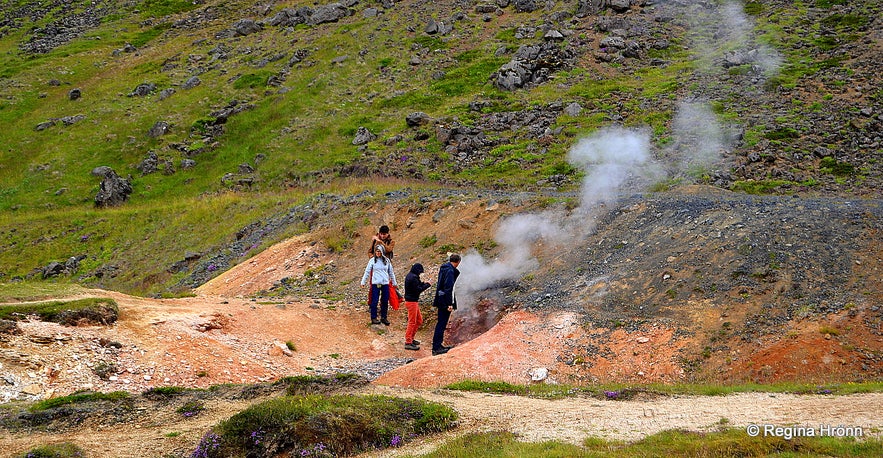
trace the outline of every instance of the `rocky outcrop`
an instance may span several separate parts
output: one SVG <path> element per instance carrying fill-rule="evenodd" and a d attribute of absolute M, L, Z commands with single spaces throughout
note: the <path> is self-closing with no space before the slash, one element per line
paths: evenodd
<path fill-rule="evenodd" d="M 511 91 L 545 82 L 553 72 L 567 67 L 575 56 L 573 51 L 550 42 L 546 42 L 538 45 L 527 45 L 520 47 L 510 61 L 502 66 L 498 71 L 491 75 L 491 79 L 496 88 L 507 91 Z"/>
<path fill-rule="evenodd" d="M 92 170 L 91 174 L 102 178 L 98 192 L 94 199 L 96 207 L 111 207 L 120 205 L 127 201 L 129 195 L 134 191 L 129 181 L 121 177 L 111 168 L 107 166 L 101 166 Z"/>

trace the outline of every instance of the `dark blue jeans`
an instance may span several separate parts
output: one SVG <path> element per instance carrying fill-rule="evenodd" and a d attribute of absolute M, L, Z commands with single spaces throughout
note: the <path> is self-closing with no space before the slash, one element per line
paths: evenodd
<path fill-rule="evenodd" d="M 451 313 L 451 311 L 448 311 L 447 306 L 438 307 L 438 318 L 433 337 L 432 344 L 432 350 L 441 350 L 443 346 L 444 333 L 448 324 Z"/>
<path fill-rule="evenodd" d="M 389 289 L 388 285 L 380 285 L 380 286 L 372 284 L 369 303 L 369 307 L 371 320 L 376 320 L 378 316 L 378 299 L 380 303 L 380 316 L 383 320 L 387 319 L 388 308 L 389 304 Z"/>

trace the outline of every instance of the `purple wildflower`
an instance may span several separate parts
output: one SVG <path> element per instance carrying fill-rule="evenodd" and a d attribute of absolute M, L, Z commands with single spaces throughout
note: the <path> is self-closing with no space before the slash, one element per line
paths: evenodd
<path fill-rule="evenodd" d="M 617 399 L 620 393 L 617 391 L 604 391 L 605 397 L 608 399 Z"/>
<path fill-rule="evenodd" d="M 220 446 L 220 436 L 211 431 L 202 437 L 197 447 L 190 456 L 190 458 L 208 458 L 210 452 L 219 448 Z"/>
<path fill-rule="evenodd" d="M 394 435 L 391 440 L 389 444 L 393 447 L 398 447 L 400 444 L 401 446 L 401 437 L 398 435 Z"/>

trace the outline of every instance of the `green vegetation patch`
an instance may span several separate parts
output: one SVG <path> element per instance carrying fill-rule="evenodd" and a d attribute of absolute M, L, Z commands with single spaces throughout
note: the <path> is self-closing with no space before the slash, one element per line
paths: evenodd
<path fill-rule="evenodd" d="M 467 434 L 440 446 L 434 452 L 420 456 L 425 458 L 458 457 L 571 457 L 737 457 L 786 456 L 821 457 L 833 456 L 874 457 L 883 453 L 883 441 L 876 439 L 857 441 L 851 438 L 821 437 L 796 437 L 791 439 L 764 437 L 750 437 L 744 430 L 726 428 L 716 432 L 704 433 L 675 430 L 664 431 L 632 443 L 592 438 L 585 441 L 582 446 L 553 441 L 537 443 L 521 442 L 513 433 L 496 431 Z"/>
<path fill-rule="evenodd" d="M 0 283 L 0 302 L 27 301 L 35 301 L 74 295 L 86 292 L 84 287 L 74 284 L 66 284 L 39 282 L 19 281 L 8 283 Z"/>
<path fill-rule="evenodd" d="M 64 442 L 62 443 L 43 445 L 14 456 L 16 458 L 79 458 L 87 456 L 85 450 L 73 443 Z"/>
<path fill-rule="evenodd" d="M 202 438 L 193 455 L 207 458 L 237 456 L 279 456 L 284 453 L 293 456 L 348 456 L 376 448 L 396 447 L 417 436 L 448 430 L 455 425 L 457 414 L 449 407 L 436 403 L 413 399 L 405 399 L 374 395 L 370 396 L 338 395 L 328 396 L 310 395 L 306 396 L 286 396 L 266 401 L 242 411 L 220 423 Z"/>
<path fill-rule="evenodd" d="M 291 396 L 308 394 L 327 393 L 347 388 L 357 387 L 367 384 L 368 380 L 356 374 L 348 373 L 342 373 L 326 376 L 307 375 L 283 377 L 274 384 L 279 385 L 284 385 L 286 388 L 286 393 Z"/>
<path fill-rule="evenodd" d="M 110 392 L 112 393 L 86 392 L 76 393 L 71 395 L 48 399 L 36 402 L 30 406 L 29 411 L 34 412 L 38 412 L 57 408 L 62 406 L 97 402 L 104 401 L 109 401 L 114 402 L 122 400 L 129 399 L 130 395 L 124 391 Z"/>
<path fill-rule="evenodd" d="M 159 18 L 169 15 L 192 10 L 199 6 L 201 2 L 195 2 L 191 0 L 145 0 L 141 7 L 141 15 L 146 18 L 153 17 Z"/>
<path fill-rule="evenodd" d="M 261 87 L 266 87 L 269 79 L 274 73 L 267 71 L 261 71 L 259 72 L 246 74 L 241 76 L 232 84 L 235 89 L 244 89 L 248 88 L 251 89 Z"/>
<path fill-rule="evenodd" d="M 88 298 L 70 301 L 55 301 L 36 303 L 6 305 L 0 306 L 0 319 L 19 321 L 31 315 L 36 315 L 43 321 L 59 323 L 65 325 L 76 325 L 84 322 L 106 325 L 116 322 L 119 314 L 119 308 L 115 301 L 109 298 Z"/>
<path fill-rule="evenodd" d="M 791 393 L 798 394 L 830 394 L 845 395 L 883 391 L 883 382 L 872 382 L 833 384 L 824 385 L 801 383 L 758 384 L 754 383 L 730 384 L 658 384 L 636 385 L 609 384 L 590 386 L 571 386 L 566 384 L 550 385 L 543 384 L 515 385 L 506 382 L 490 381 L 465 380 L 444 386 L 446 389 L 517 395 L 533 397 L 558 398 L 570 396 L 588 396 L 610 400 L 623 400 L 632 399 L 639 395 L 646 397 L 675 395 L 708 396 L 717 396 L 748 392 Z"/>
<path fill-rule="evenodd" d="M 855 174 L 855 168 L 851 163 L 838 161 L 834 158 L 829 156 L 821 159 L 820 164 L 820 171 L 824 173 L 831 174 L 837 176 L 847 176 Z"/>

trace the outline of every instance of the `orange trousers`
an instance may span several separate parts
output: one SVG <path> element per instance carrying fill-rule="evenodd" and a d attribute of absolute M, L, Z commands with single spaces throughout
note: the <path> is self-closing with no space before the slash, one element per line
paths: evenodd
<path fill-rule="evenodd" d="M 407 310 L 408 318 L 408 322 L 405 335 L 405 343 L 408 344 L 412 343 L 418 329 L 423 323 L 423 319 L 418 302 L 405 301 L 405 306 Z"/>

